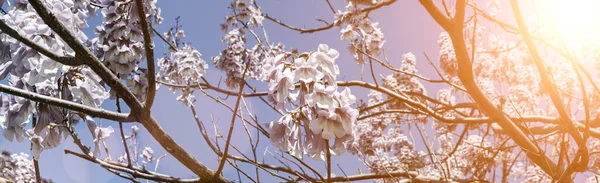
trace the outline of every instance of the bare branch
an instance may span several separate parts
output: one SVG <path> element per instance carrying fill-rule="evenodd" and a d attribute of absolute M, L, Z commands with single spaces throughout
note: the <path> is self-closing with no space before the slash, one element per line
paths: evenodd
<path fill-rule="evenodd" d="M 129 114 L 110 111 L 104 109 L 96 108 L 73 102 L 60 99 L 31 92 L 2 84 L 0 84 L 0 92 L 6 93 L 21 97 L 34 101 L 68 109 L 83 113 L 91 116 L 96 117 L 117 121 L 130 122 L 134 122 Z"/>
<path fill-rule="evenodd" d="M 150 34 L 149 27 L 144 10 L 144 5 L 142 0 L 136 0 L 136 4 L 139 17 L 142 29 L 147 63 L 148 73 L 147 75 L 149 84 L 148 82 L 147 96 L 145 105 L 145 109 L 149 111 L 153 104 L 156 93 L 156 77 L 154 59 L 154 46 Z"/>

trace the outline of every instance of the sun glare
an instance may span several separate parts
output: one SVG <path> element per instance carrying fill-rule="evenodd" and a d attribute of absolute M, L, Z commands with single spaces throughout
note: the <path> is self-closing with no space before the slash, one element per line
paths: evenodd
<path fill-rule="evenodd" d="M 551 33 L 564 41 L 566 44 L 571 45 L 575 44 L 580 46 L 589 45 L 600 46 L 600 0 L 538 0 L 536 5 L 540 11 L 540 20 L 550 28 Z"/>

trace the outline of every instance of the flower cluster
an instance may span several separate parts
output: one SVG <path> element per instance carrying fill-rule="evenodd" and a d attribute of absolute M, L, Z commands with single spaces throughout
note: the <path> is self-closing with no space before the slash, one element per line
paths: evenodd
<path fill-rule="evenodd" d="M 408 98 L 414 101 L 420 102 L 425 101 L 422 97 L 413 94 L 419 94 L 425 96 L 427 95 L 427 91 L 421 82 L 415 77 L 413 76 L 417 74 L 416 64 L 416 60 L 415 56 L 411 53 L 403 54 L 404 60 L 403 58 L 402 64 L 399 69 L 403 72 L 397 72 L 393 74 L 386 76 L 383 80 L 383 86 L 393 91 L 404 93 L 415 93 L 408 96 Z M 408 105 L 401 101 L 395 101 L 390 104 L 390 109 L 399 109 L 406 110 L 411 108 Z M 425 118 L 425 116 L 417 115 L 417 116 L 408 114 L 406 115 L 401 115 L 404 120 L 417 121 L 423 121 Z"/>
<path fill-rule="evenodd" d="M 351 106 L 356 102 L 356 98 L 347 87 L 342 92 L 337 91 L 337 82 L 336 78 L 339 74 L 339 69 L 335 62 L 339 55 L 336 49 L 330 49 L 326 44 L 321 44 L 315 52 L 297 55 L 288 53 L 270 57 L 265 68 L 269 70 L 264 79 L 269 82 L 269 98 L 279 110 L 283 110 L 288 99 L 298 100 L 298 109 L 288 112 L 278 121 L 269 123 L 267 127 L 271 135 L 270 139 L 273 144 L 279 147 L 281 151 L 288 152 L 296 157 L 306 154 L 316 159 L 325 159 L 326 151 L 330 151 L 333 155 L 341 155 L 344 151 L 344 143 L 352 138 L 352 129 L 359 112 Z M 286 58 L 293 58 L 293 62 L 288 62 Z M 330 146 L 329 141 L 335 141 L 334 145 Z"/>
<path fill-rule="evenodd" d="M 142 30 L 138 12 L 134 1 L 118 0 L 101 0 L 100 3 L 104 8 L 102 10 L 103 20 L 102 24 L 96 27 L 97 37 L 91 40 L 90 44 L 97 57 L 104 61 L 108 67 L 122 79 L 126 79 L 129 87 L 139 100 L 144 101 L 145 99 L 146 88 L 149 87 L 147 82 L 141 81 L 154 76 L 147 76 L 143 69 L 138 68 L 139 62 L 145 58 L 145 54 Z M 156 6 L 157 0 L 144 0 L 145 13 L 149 23 L 160 24 L 164 20 L 160 16 L 161 10 Z M 116 97 L 115 93 L 111 92 L 112 98 Z M 141 77 L 147 77 L 142 80 Z"/>
<path fill-rule="evenodd" d="M 456 57 L 456 53 L 455 53 L 451 38 L 447 32 L 442 32 L 444 33 L 441 33 L 438 39 L 438 43 L 440 48 L 439 55 L 440 69 L 446 74 L 450 76 L 457 76 L 458 72 L 458 65 Z"/>
<path fill-rule="evenodd" d="M 4 79 L 8 74 L 21 78 L 25 84 L 19 88 L 24 89 L 31 86 L 42 87 L 46 85 L 54 85 L 66 67 L 40 54 L 11 37 L 7 35 L 2 35 L 3 49 L 11 56 L 3 55 L 0 62 L 2 66 L 0 70 L 0 79 Z M 58 37 L 43 21 L 29 3 L 18 1 L 10 7 L 8 13 L 2 16 L 3 21 L 22 35 L 37 44 L 47 46 L 46 49 L 58 55 L 74 55 L 74 52 L 61 40 L 54 37 Z M 80 42 L 87 42 L 87 36 L 83 33 L 82 29 L 88 26 L 85 20 L 87 11 L 76 9 L 70 9 L 73 5 L 73 1 L 53 0 L 51 1 L 46 1 L 46 7 L 57 16 L 58 20 L 65 25 L 67 29 L 73 33 Z"/>
<path fill-rule="evenodd" d="M 270 60 L 273 56 L 281 53 L 284 49 L 283 45 L 280 44 L 267 46 L 259 44 L 255 45 L 252 49 L 245 48 L 246 42 L 245 30 L 238 28 L 230 30 L 225 36 L 222 37 L 222 42 L 227 44 L 227 48 L 221 51 L 219 55 L 212 58 L 214 64 L 216 68 L 225 71 L 227 76 L 225 83 L 230 88 L 238 88 L 239 84 L 246 80 L 259 80 L 264 78 L 266 70 L 263 68 L 265 65 L 272 64 Z"/>
<path fill-rule="evenodd" d="M 161 58 L 158 63 L 160 70 L 164 75 L 162 79 L 171 83 L 186 85 L 194 84 L 199 83 L 200 78 L 206 73 L 208 66 L 202 58 L 200 53 L 189 45 L 184 45 L 183 48 L 175 52 L 171 52 L 170 58 Z M 193 96 L 189 89 L 182 89 L 183 93 L 178 99 L 188 106 L 192 105 L 194 101 Z"/>
<path fill-rule="evenodd" d="M 0 79 L 8 78 L 8 85 L 47 96 L 75 102 L 94 107 L 98 107 L 109 96 L 100 79 L 89 67 L 83 66 L 72 67 L 63 65 L 44 56 L 13 38 L 6 35 L 2 35 L 1 49 L 5 51 L 0 60 Z M 79 114 L 72 111 L 40 103 L 36 103 L 20 97 L 9 97 L 2 95 L 0 99 L 1 103 L 0 108 L 2 133 L 5 138 L 10 141 L 16 140 L 20 142 L 26 137 L 32 142 L 32 154 L 35 159 L 39 159 L 41 151 L 56 147 L 61 143 L 61 136 L 67 136 L 65 128 L 53 128 L 57 125 L 76 124 L 80 119 Z M 49 51 L 61 56 L 74 56 L 74 51 L 63 42 L 43 21 L 37 14 L 32 5 L 24 1 L 15 1 L 13 5 L 9 7 L 7 14 L 2 16 L 3 21 L 22 35 L 36 43 L 45 47 Z M 45 5 L 57 18 L 80 42 L 84 43 L 88 41 L 87 37 L 81 29 L 89 27 L 85 19 L 89 10 L 95 10 L 89 6 L 89 1 L 78 0 L 74 1 L 68 0 L 52 0 L 44 1 Z M 33 119 L 37 119 L 36 124 L 33 129 L 26 129 L 27 124 Z"/>
<path fill-rule="evenodd" d="M 353 129 L 353 140 L 349 142 L 347 148 L 349 152 L 363 156 L 365 159 L 365 164 L 371 171 L 380 173 L 385 172 L 399 170 L 414 170 L 422 168 L 427 164 L 425 153 L 417 150 L 413 143 L 408 138 L 398 124 L 396 124 L 400 116 L 392 113 L 379 113 L 389 109 L 390 105 L 384 103 L 385 101 L 381 93 L 372 90 L 368 97 L 368 101 L 365 106 L 378 106 L 365 111 L 361 114 L 365 116 L 375 115 L 374 116 L 357 121 Z"/>
<path fill-rule="evenodd" d="M 233 10 L 233 14 L 230 14 L 225 17 L 225 23 L 221 24 L 221 30 L 225 31 L 229 30 L 229 27 L 236 26 L 239 24 L 243 24 L 255 27 L 261 26 L 264 19 L 263 13 L 260 8 L 255 7 L 254 0 L 234 0 L 231 5 L 231 9 Z"/>
<path fill-rule="evenodd" d="M 158 62 L 159 71 L 158 78 L 163 81 L 171 84 L 182 85 L 197 85 L 206 72 L 208 65 L 201 57 L 202 56 L 199 51 L 194 48 L 188 43 L 182 43 L 185 36 L 184 32 L 179 24 L 179 19 L 177 19 L 177 25 L 172 28 L 165 34 L 165 38 L 169 43 L 169 55 L 159 59 Z M 182 90 L 182 95 L 177 98 L 177 99 L 186 105 L 191 106 L 195 100 L 191 88 L 171 87 L 170 90 L 175 91 Z"/>
<path fill-rule="evenodd" d="M 349 50 L 353 55 L 356 61 L 361 65 L 363 65 L 365 60 L 365 54 L 374 55 L 379 55 L 382 51 L 383 46 L 385 42 L 384 36 L 378 25 L 378 22 L 374 22 L 368 17 L 366 12 L 362 12 L 357 1 L 354 0 L 349 2 L 346 7 L 347 11 L 343 12 L 338 12 L 336 15 L 337 19 L 335 25 L 341 27 L 341 40 L 350 42 Z M 373 0 L 372 2 L 377 3 L 377 0 Z"/>
<path fill-rule="evenodd" d="M 6 151 L 2 151 L 0 155 L 0 162 L 3 166 L 0 169 L 0 177 L 7 179 L 12 182 L 35 182 L 36 178 L 34 165 L 32 160 L 30 159 L 28 155 L 24 153 L 12 154 Z"/>
<path fill-rule="evenodd" d="M 206 73 L 208 66 L 202 58 L 200 53 L 190 45 L 185 44 L 180 50 L 171 53 L 170 57 L 166 57 L 162 58 L 158 61 L 158 66 L 163 74 L 161 78 L 171 83 L 184 85 L 197 83 L 202 76 Z"/>

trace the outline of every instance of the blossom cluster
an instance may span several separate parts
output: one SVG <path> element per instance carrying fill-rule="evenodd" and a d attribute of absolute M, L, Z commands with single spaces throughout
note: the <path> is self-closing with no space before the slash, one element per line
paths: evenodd
<path fill-rule="evenodd" d="M 13 154 L 7 151 L 3 151 L 0 155 L 0 164 L 4 165 L 0 169 L 0 177 L 8 180 L 12 182 L 26 182 L 28 183 L 36 181 L 36 177 L 35 172 L 33 161 L 29 159 L 29 155 L 22 153 L 17 153 Z M 42 182 L 48 182 L 47 180 Z"/>
<path fill-rule="evenodd" d="M 399 124 L 401 117 L 397 114 L 390 113 L 376 114 L 389 110 L 391 105 L 387 104 L 380 105 L 386 101 L 381 92 L 371 91 L 364 106 L 377 106 L 360 114 L 364 116 L 375 115 L 371 117 L 365 118 L 357 121 L 353 129 L 353 139 L 348 142 L 347 149 L 350 153 L 364 157 L 364 163 L 373 173 L 380 173 L 401 170 L 409 170 L 414 171 L 425 167 L 428 163 L 424 152 L 417 150 L 413 142 L 408 137 L 404 135 L 404 131 Z"/>
<path fill-rule="evenodd" d="M 338 51 L 322 43 L 315 52 L 300 54 L 284 53 L 273 57 L 269 57 L 265 69 L 268 70 L 264 80 L 269 82 L 269 100 L 275 104 L 276 108 L 283 111 L 286 107 L 287 100 L 298 101 L 296 109 L 287 112 L 278 121 L 274 121 L 267 124 L 271 142 L 283 151 L 295 156 L 301 156 L 305 154 L 315 159 L 325 160 L 327 150 L 334 155 L 340 155 L 345 151 L 344 143 L 352 138 L 352 130 L 359 112 L 351 106 L 356 102 L 356 97 L 352 95 L 350 89 L 346 87 L 342 92 L 337 91 L 337 82 L 336 78 L 339 74 L 339 69 L 335 62 L 339 55 Z M 335 140 L 332 147 L 329 142 Z M 293 62 L 287 60 L 291 58 Z"/>
<path fill-rule="evenodd" d="M 249 49 L 246 48 L 247 39 L 245 34 L 246 30 L 239 28 L 235 28 L 230 31 L 224 36 L 221 38 L 223 43 L 227 44 L 227 46 L 219 55 L 212 58 L 215 67 L 226 72 L 226 78 L 225 83 L 230 88 L 238 88 L 240 83 L 242 83 L 247 80 L 260 80 L 264 78 L 266 73 L 264 68 L 268 63 L 268 57 L 272 57 L 281 53 L 284 51 L 283 45 L 279 44 L 272 45 L 256 44 L 253 48 Z"/>
<path fill-rule="evenodd" d="M 231 4 L 231 9 L 233 10 L 233 14 L 230 14 L 225 17 L 225 23 L 221 24 L 221 28 L 224 32 L 230 29 L 230 27 L 236 27 L 241 24 L 248 25 L 252 27 L 256 27 L 261 26 L 264 19 L 263 13 L 262 13 L 261 9 L 255 6 L 255 0 L 234 0 Z"/>
<path fill-rule="evenodd" d="M 192 47 L 191 43 L 184 43 L 183 39 L 185 35 L 184 31 L 179 24 L 179 19 L 177 19 L 177 24 L 164 34 L 164 37 L 167 41 L 169 45 L 168 54 L 158 60 L 159 73 L 156 75 L 160 80 L 172 84 L 189 86 L 199 84 L 201 79 L 206 73 L 209 65 L 200 57 L 202 56 L 199 51 Z M 176 98 L 187 106 L 191 106 L 195 100 L 191 88 L 173 87 L 169 87 L 173 92 L 181 90 L 183 94 Z"/>
<path fill-rule="evenodd" d="M 161 73 L 165 74 L 161 76 L 162 79 L 171 83 L 177 84 L 188 85 L 199 83 L 200 78 L 205 74 L 208 67 L 205 61 L 201 58 L 201 54 L 195 49 L 190 45 L 185 45 L 180 49 L 171 53 L 170 57 L 161 58 L 158 63 Z M 182 95 L 178 99 L 188 106 L 192 105 L 194 101 L 193 96 L 190 91 L 184 89 Z"/>
<path fill-rule="evenodd" d="M 92 107 L 98 107 L 109 96 L 100 79 L 89 67 L 83 66 L 72 67 L 63 65 L 50 59 L 4 33 L 1 37 L 1 46 L 4 52 L 0 59 L 0 79 L 7 78 L 9 86 L 44 95 L 80 103 Z M 58 125 L 75 124 L 82 118 L 73 111 L 35 102 L 19 97 L 9 97 L 2 94 L 0 98 L 1 103 L 0 112 L 2 116 L 0 122 L 3 136 L 10 141 L 16 140 L 20 142 L 26 137 L 32 142 L 32 154 L 34 159 L 39 159 L 41 151 L 56 147 L 61 143 L 61 136 L 68 136 L 66 128 L 53 128 Z M 15 1 L 13 5 L 9 7 L 7 14 L 2 16 L 3 21 L 26 38 L 60 56 L 75 56 L 74 51 L 63 42 L 43 21 L 37 14 L 32 5 L 24 1 Z M 51 0 L 43 3 L 70 32 L 74 34 L 77 40 L 83 43 L 89 42 L 87 37 L 81 29 L 88 27 L 86 20 L 89 11 L 95 9 L 90 7 L 89 1 Z M 32 129 L 26 129 L 28 124 L 34 119 L 38 119 Z"/>
<path fill-rule="evenodd" d="M 97 26 L 95 31 L 98 37 L 92 39 L 89 43 L 97 57 L 104 61 L 107 66 L 121 78 L 126 80 L 129 87 L 139 100 L 144 101 L 148 85 L 146 81 L 148 77 L 155 77 L 146 75 L 145 70 L 138 67 L 139 62 L 145 58 L 145 54 L 142 30 L 138 12 L 134 1 L 118 0 L 99 0 L 99 4 L 103 6 L 102 12 L 103 18 L 101 25 Z M 144 11 L 149 23 L 160 24 L 163 19 L 160 15 L 161 9 L 156 6 L 157 0 L 144 0 Z M 116 97 L 115 93 L 111 91 L 112 98 Z"/>
<path fill-rule="evenodd" d="M 336 19 L 335 25 L 341 27 L 341 34 L 340 39 L 350 43 L 349 49 L 355 59 L 360 65 L 364 65 L 365 59 L 365 54 L 374 55 L 379 55 L 382 51 L 383 46 L 385 42 L 384 35 L 379 27 L 378 22 L 373 22 L 368 16 L 366 12 L 363 12 L 358 3 L 364 3 L 366 2 L 376 4 L 378 0 L 374 0 L 370 2 L 362 0 L 358 1 L 352 0 L 354 1 L 349 1 L 345 12 L 338 11 L 336 14 Z"/>

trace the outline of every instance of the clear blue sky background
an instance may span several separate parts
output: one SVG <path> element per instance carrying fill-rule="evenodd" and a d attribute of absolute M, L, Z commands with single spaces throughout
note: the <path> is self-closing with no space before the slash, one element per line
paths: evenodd
<path fill-rule="evenodd" d="M 417 1 L 399 1 L 392 5 L 370 14 L 379 23 L 386 38 L 385 48 L 392 65 L 399 66 L 403 53 L 412 52 L 416 55 L 420 72 L 426 77 L 438 78 L 422 55 L 425 51 L 437 64 L 438 51 L 437 38 L 442 29 L 433 21 Z M 223 76 L 222 72 L 213 67 L 210 58 L 217 55 L 225 47 L 221 42 L 221 38 L 224 34 L 219 26 L 229 12 L 229 0 L 163 0 L 159 2 L 165 21 L 156 28 L 162 33 L 173 25 L 175 17 L 181 16 L 181 23 L 186 34 L 186 41 L 191 42 L 195 48 L 201 52 L 202 58 L 210 63 L 206 78 L 215 83 Z M 207 146 L 201 136 L 189 109 L 175 99 L 178 95 L 171 92 L 165 87 L 161 87 L 157 93 L 155 104 L 152 109 L 153 115 L 167 132 L 181 145 L 204 164 L 213 169 L 218 166 L 217 157 Z M 113 182 L 128 182 L 96 165 L 70 155 L 65 155 L 62 149 L 78 150 L 69 138 L 56 148 L 43 151 L 40 162 L 41 173 L 43 177 L 52 179 L 56 182 L 92 182 L 96 183 Z M 339 39 L 340 35 L 338 28 L 313 34 L 300 34 L 265 20 L 264 23 L 269 34 L 269 40 L 273 43 L 281 42 L 288 48 L 298 48 L 301 52 L 315 50 L 319 44 L 324 43 L 340 51 L 341 55 L 337 62 L 340 66 L 341 74 L 338 78 L 346 80 L 360 79 L 360 69 L 346 49 L 347 44 Z M 294 26 L 310 28 L 324 25 L 316 17 L 332 23 L 334 16 L 323 0 L 258 0 L 264 12 Z M 214 115 L 218 128 L 225 132 L 232 114 L 227 109 L 196 92 L 197 101 L 195 104 L 198 114 L 208 127 L 212 126 L 210 115 Z M 184 178 L 191 178 L 195 175 L 187 170 L 170 155 L 161 160 L 158 172 Z M 333 164 L 339 164 L 347 174 L 356 174 L 358 169 L 369 172 L 355 156 L 347 154 L 332 159 Z M 281 117 L 270 110 L 258 101 L 248 100 L 251 107 L 263 124 Z M 232 143 L 249 154 L 250 150 L 247 139 L 241 123 L 237 123 Z M 153 148 L 157 157 L 167 152 L 141 127 L 140 147 L 148 146 Z M 29 152 L 29 143 L 9 142 L 0 137 L 0 148 L 15 152 Z M 123 153 L 123 149 L 117 132 L 108 141 L 113 160 Z M 77 129 L 86 144 L 92 146 L 91 137 L 84 123 L 80 123 Z M 258 154 L 263 154 L 264 146 L 270 151 L 275 151 L 266 138 L 262 138 Z M 229 179 L 238 179 L 235 169 L 227 167 L 224 173 Z M 316 169 L 324 173 L 325 167 L 323 162 L 307 160 Z M 336 9 L 345 10 L 345 0 L 330 0 Z M 367 90 L 352 88 L 353 93 L 359 98 L 366 99 Z M 156 57 L 160 58 L 164 50 L 162 42 L 155 38 L 157 44 Z M 92 27 L 87 30 L 89 37 L 95 37 L 92 33 L 93 27 L 97 25 L 101 17 L 89 21 Z M 110 110 L 116 110 L 114 101 L 106 101 L 103 106 Z M 103 126 L 110 125 L 118 131 L 118 124 L 111 121 L 103 121 Z M 429 95 L 434 95 L 438 90 L 437 86 L 429 86 Z M 263 172 L 262 181 L 268 182 L 270 176 Z M 365 81 L 373 82 L 365 69 Z M 271 163 L 277 163 L 268 155 L 264 158 Z M 338 175 L 342 175 L 341 171 L 334 167 L 333 172 Z M 376 73 L 389 73 L 381 69 L 376 69 Z M 126 133 L 130 132 L 130 125 L 125 125 Z M 230 97 L 227 103 L 233 103 L 235 97 Z M 154 167 L 153 162 L 149 167 Z M 247 168 L 252 166 L 241 166 Z M 259 85 L 264 89 L 264 85 Z"/>

